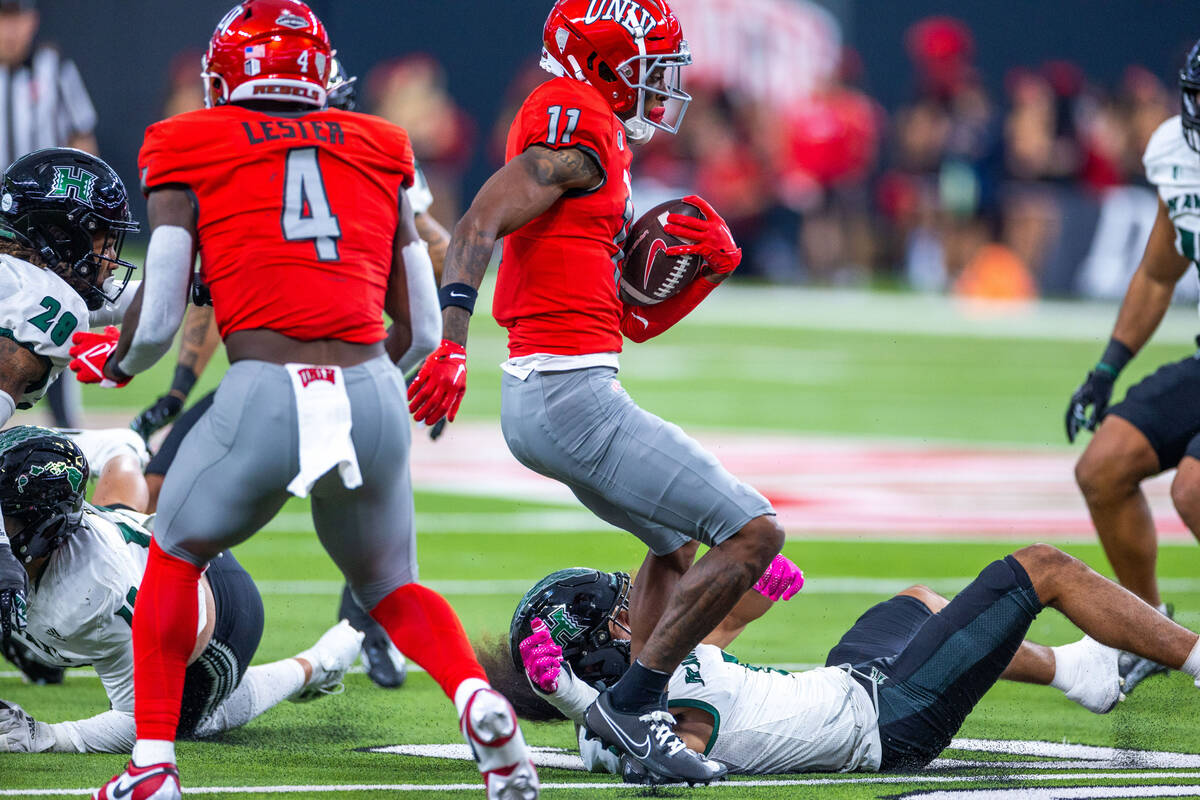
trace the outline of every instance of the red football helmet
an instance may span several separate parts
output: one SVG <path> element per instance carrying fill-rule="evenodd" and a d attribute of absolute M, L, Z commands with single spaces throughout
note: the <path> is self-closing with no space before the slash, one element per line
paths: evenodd
<path fill-rule="evenodd" d="M 306 4 L 297 0 L 246 0 L 226 13 L 216 28 L 202 62 L 206 106 L 249 100 L 271 100 L 305 104 L 320 108 L 325 104 L 327 86 L 333 54 L 325 28 L 319 19 Z"/>
<path fill-rule="evenodd" d="M 681 89 L 681 69 L 691 62 L 691 54 L 679 21 L 665 0 L 557 0 L 547 19 L 544 30 L 541 66 L 553 74 L 588 82 L 605 96 L 614 112 L 623 118 L 629 139 L 634 142 L 647 142 L 656 128 L 675 133 L 692 98 Z M 648 93 L 662 99 L 664 105 L 647 112 L 646 99 Z"/>

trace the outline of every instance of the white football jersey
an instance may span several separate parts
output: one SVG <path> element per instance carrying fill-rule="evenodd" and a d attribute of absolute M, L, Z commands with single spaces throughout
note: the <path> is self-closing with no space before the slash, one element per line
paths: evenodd
<path fill-rule="evenodd" d="M 1151 136 L 1143 157 L 1147 180 L 1153 184 L 1166 207 L 1175 228 L 1175 245 L 1178 252 L 1194 263 L 1200 261 L 1200 170 L 1200 154 L 1190 148 L 1184 139 L 1180 116 L 1176 115 L 1162 123 Z"/>
<path fill-rule="evenodd" d="M 49 664 L 65 667 L 93 666 L 101 679 L 114 710 L 132 713 L 134 706 L 133 674 L 132 617 L 137 591 L 145 570 L 151 538 L 152 518 L 129 510 L 98 509 L 89 505 L 85 507 L 82 528 L 71 535 L 61 547 L 53 553 L 40 577 L 31 583 L 27 599 L 27 630 L 20 636 Z M 204 626 L 204 592 L 199 588 L 200 628 Z"/>
<path fill-rule="evenodd" d="M 668 688 L 668 706 L 700 708 L 714 717 L 714 731 L 705 754 L 728 765 L 733 772 L 752 774 L 798 772 L 878 771 L 881 755 L 877 713 L 867 692 L 843 669 L 832 667 L 794 673 L 742 664 L 715 646 L 700 644 L 672 674 Z"/>
<path fill-rule="evenodd" d="M 49 369 L 44 380 L 29 385 L 21 397 L 14 398 L 19 409 L 30 408 L 45 392 L 48 384 L 66 368 L 70 360 L 71 335 L 76 331 L 89 329 L 89 310 L 81 296 L 55 273 L 11 256 L 0 254 L 0 334 L 27 348 L 48 362 Z"/>

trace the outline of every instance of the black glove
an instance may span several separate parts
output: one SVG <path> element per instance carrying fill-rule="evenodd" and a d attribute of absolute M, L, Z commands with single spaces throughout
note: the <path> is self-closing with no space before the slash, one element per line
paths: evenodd
<path fill-rule="evenodd" d="M 1116 374 L 1104 364 L 1099 364 L 1096 369 L 1089 372 L 1085 380 L 1072 396 L 1067 411 L 1065 420 L 1067 440 L 1073 443 L 1079 431 L 1083 429 L 1094 431 L 1106 412 L 1112 395 Z M 1090 416 L 1086 413 L 1089 406 L 1093 409 Z"/>
<path fill-rule="evenodd" d="M 160 397 L 149 407 L 144 410 L 131 422 L 130 427 L 148 443 L 150 437 L 157 431 L 175 419 L 183 408 L 184 400 L 173 394 L 167 394 Z"/>
<path fill-rule="evenodd" d="M 26 626 L 26 599 L 27 573 L 12 551 L 10 545 L 6 539 L 0 545 L 0 639 L 8 638 L 14 631 L 24 631 Z"/>

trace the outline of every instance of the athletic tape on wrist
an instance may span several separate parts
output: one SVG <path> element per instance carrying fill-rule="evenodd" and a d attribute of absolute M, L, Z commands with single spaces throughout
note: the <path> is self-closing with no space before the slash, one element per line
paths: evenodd
<path fill-rule="evenodd" d="M 439 290 L 439 301 L 442 309 L 452 306 L 462 308 L 472 315 L 478 294 L 476 289 L 467 284 L 457 282 L 442 286 Z"/>

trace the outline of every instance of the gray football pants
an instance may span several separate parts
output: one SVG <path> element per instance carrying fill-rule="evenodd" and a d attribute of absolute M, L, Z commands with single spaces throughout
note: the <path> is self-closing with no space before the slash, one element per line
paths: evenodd
<path fill-rule="evenodd" d="M 523 381 L 505 372 L 502 384 L 502 430 L 511 452 L 521 463 L 535 471 L 563 482 L 598 517 L 637 536 L 658 556 L 669 554 L 693 539 L 711 546 L 722 543 L 755 518 L 775 513 L 762 494 L 733 476 L 709 453 L 679 428 L 640 408 L 622 388 L 612 367 L 594 367 L 561 372 L 533 372 Z"/>
<path fill-rule="evenodd" d="M 217 553 L 245 541 L 272 519 L 291 495 L 285 489 L 299 469 L 299 439 L 295 402 L 289 374 L 282 365 L 244 359 L 233 364 L 222 380 L 212 406 L 186 436 L 163 482 L 154 535 L 163 551 L 198 565 Z M 311 492 L 312 517 L 319 540 L 344 575 L 361 605 L 369 610 L 397 587 L 417 580 L 414 515 L 409 467 L 410 434 L 402 377 L 385 355 L 343 370 L 352 416 L 352 440 L 364 482 L 358 489 L 346 490 L 335 468 L 318 480 Z"/>

